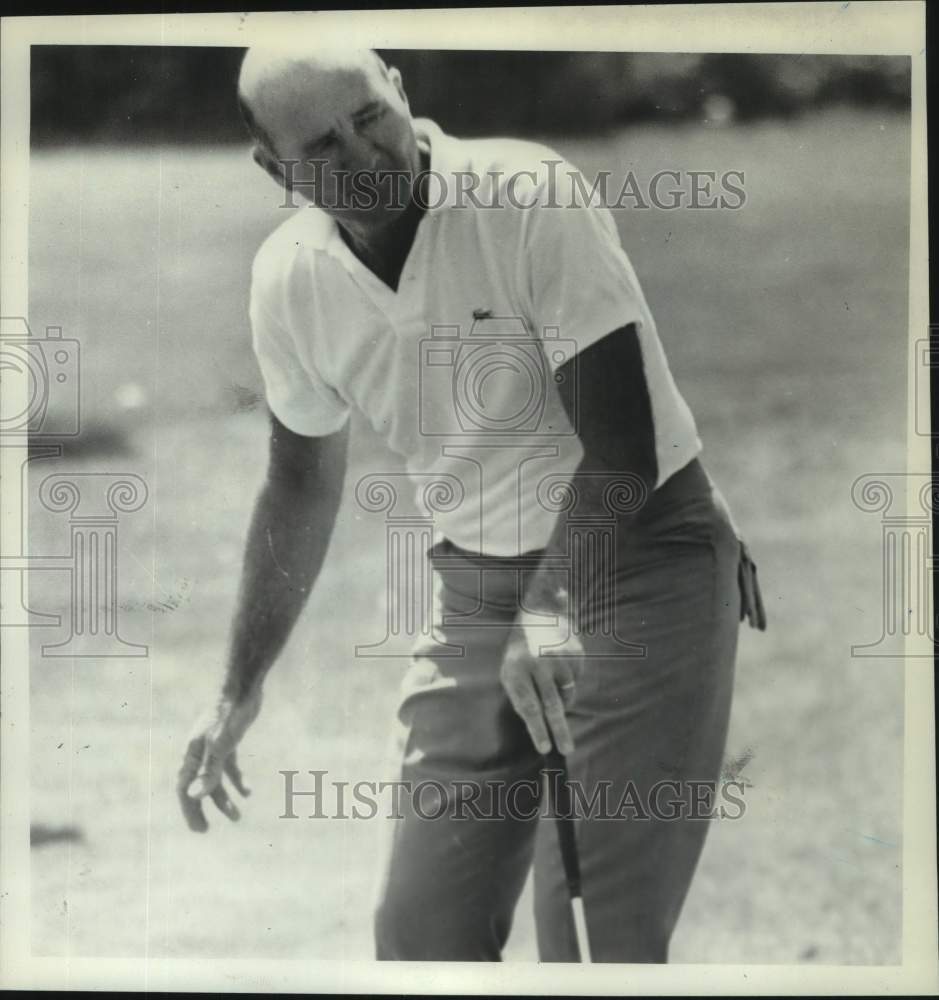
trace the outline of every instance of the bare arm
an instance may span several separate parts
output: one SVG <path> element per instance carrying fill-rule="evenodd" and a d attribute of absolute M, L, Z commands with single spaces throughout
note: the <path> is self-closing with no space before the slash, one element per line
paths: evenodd
<path fill-rule="evenodd" d="M 637 330 L 633 323 L 614 331 L 587 348 L 560 368 L 559 395 L 583 448 L 583 456 L 572 477 L 576 484 L 580 511 L 585 514 L 591 507 L 604 514 L 603 499 L 605 488 L 617 478 L 628 477 L 634 481 L 640 497 L 651 495 L 658 475 L 651 405 L 643 378 L 627 379 L 625 372 L 642 372 L 643 365 Z M 564 584 L 544 567 L 532 580 L 527 596 L 533 600 L 525 606 L 535 610 L 552 610 L 557 604 Z M 564 552 L 563 521 L 559 518 L 546 550 L 555 555 Z"/>
<path fill-rule="evenodd" d="M 177 782 L 177 794 L 188 825 L 198 833 L 208 828 L 200 800 L 207 796 L 232 820 L 240 816 L 222 784 L 223 772 L 242 795 L 248 794 L 236 762 L 236 746 L 260 710 L 262 681 L 285 644 L 320 571 L 334 527 L 345 470 L 348 432 L 347 427 L 332 435 L 313 438 L 295 434 L 272 416 L 268 468 L 265 482 L 256 502 L 249 531 L 223 686 L 217 702 L 197 720 Z"/>
<path fill-rule="evenodd" d="M 565 377 L 559 382 L 559 393 L 584 450 L 583 458 L 574 474 L 580 513 L 605 513 L 604 490 L 611 482 L 626 476 L 638 478 L 639 499 L 652 494 L 657 476 L 654 436 L 649 400 L 642 379 L 626 380 L 623 373 L 642 370 L 641 351 L 635 326 L 631 324 L 615 330 L 580 353 L 558 371 Z M 580 666 L 576 639 L 567 639 L 573 655 L 539 657 L 537 641 L 526 635 L 524 627 L 516 631 L 508 645 L 502 669 L 502 681 L 515 708 L 525 722 L 537 750 L 550 752 L 552 737 L 562 755 L 574 748 L 565 717 L 565 707 L 572 702 Z M 566 579 L 546 560 L 534 574 L 526 591 L 524 606 L 535 613 L 565 614 L 567 610 Z M 754 564 L 742 540 L 738 579 L 741 595 L 741 614 L 754 627 L 764 631 L 767 624 Z M 566 549 L 564 520 L 559 518 L 544 553 L 549 556 L 564 556 Z"/>
<path fill-rule="evenodd" d="M 642 379 L 625 380 L 624 372 L 643 370 L 637 331 L 633 324 L 615 330 L 560 367 L 558 387 L 564 406 L 583 448 L 583 457 L 572 477 L 576 482 L 579 512 L 586 513 L 592 506 L 602 513 L 605 485 L 624 474 L 641 479 L 643 490 L 651 492 L 657 475 L 651 405 Z M 574 748 L 565 716 L 565 707 L 572 702 L 580 666 L 576 638 L 568 637 L 569 656 L 539 657 L 537 645 L 522 629 L 517 630 L 508 644 L 502 668 L 502 682 L 513 705 L 525 722 L 537 750 L 547 754 L 553 739 L 562 755 Z M 557 560 L 548 557 L 531 577 L 523 605 L 535 614 L 568 614 L 567 578 L 555 568 Z M 566 550 L 563 519 L 559 518 L 544 551 L 547 557 L 563 556 Z M 586 471 L 593 475 L 578 479 Z"/>
<path fill-rule="evenodd" d="M 237 700 L 259 685 L 285 644 L 322 567 L 335 522 L 345 470 L 348 427 L 330 436 L 313 438 L 295 434 L 272 416 L 269 461 L 266 481 L 257 500 L 248 535 L 237 608 L 234 619 L 223 694 Z"/>

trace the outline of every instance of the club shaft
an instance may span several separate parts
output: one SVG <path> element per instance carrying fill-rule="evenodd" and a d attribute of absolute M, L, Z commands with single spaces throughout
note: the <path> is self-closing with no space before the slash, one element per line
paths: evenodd
<path fill-rule="evenodd" d="M 554 749 L 548 756 L 547 761 L 555 779 L 549 785 L 554 791 L 554 806 L 556 814 L 556 825 L 562 862 L 572 910 L 578 954 L 576 960 L 589 963 L 591 959 L 582 893 L 580 865 L 576 842 L 574 813 L 565 757 Z"/>

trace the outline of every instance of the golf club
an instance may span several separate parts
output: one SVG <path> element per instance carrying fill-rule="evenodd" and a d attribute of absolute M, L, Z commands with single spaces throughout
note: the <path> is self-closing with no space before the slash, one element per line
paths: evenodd
<path fill-rule="evenodd" d="M 546 756 L 550 772 L 558 772 L 558 781 L 552 784 L 555 794 L 554 809 L 560 849 L 570 901 L 576 936 L 577 960 L 588 963 L 592 962 L 584 910 L 579 859 L 577 850 L 571 792 L 569 787 L 566 759 L 555 747 Z"/>

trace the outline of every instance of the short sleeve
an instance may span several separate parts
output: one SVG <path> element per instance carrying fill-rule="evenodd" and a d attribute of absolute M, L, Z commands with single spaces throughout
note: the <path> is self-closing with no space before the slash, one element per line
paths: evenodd
<path fill-rule="evenodd" d="M 578 186 L 574 183 L 566 201 L 556 194 L 553 199 L 539 198 L 528 209 L 526 249 L 527 274 L 532 326 L 539 331 L 547 327 L 557 327 L 559 336 L 574 342 L 578 353 L 614 330 L 631 323 L 641 323 L 645 314 L 645 305 L 637 278 L 621 245 L 612 214 L 608 208 L 577 194 Z"/>
<path fill-rule="evenodd" d="M 321 379 L 317 372 L 302 363 L 294 340 L 290 333 L 275 317 L 262 299 L 257 284 L 253 282 L 249 309 L 253 348 L 263 379 L 268 406 L 277 419 L 295 433 L 311 437 L 328 435 L 340 429 L 348 419 L 349 409 L 336 391 Z"/>

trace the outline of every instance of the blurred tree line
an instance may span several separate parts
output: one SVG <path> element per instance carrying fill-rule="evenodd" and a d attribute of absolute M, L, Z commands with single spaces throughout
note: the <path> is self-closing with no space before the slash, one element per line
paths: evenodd
<path fill-rule="evenodd" d="M 465 135 L 593 131 L 641 120 L 748 120 L 769 116 L 790 116 L 833 103 L 909 107 L 911 62 L 907 57 L 649 53 L 391 50 L 380 53 L 402 72 L 414 114 L 433 117 L 448 131 Z M 103 46 L 33 46 L 31 52 L 32 141 L 37 144 L 74 141 L 228 142 L 245 140 L 245 132 L 233 98 L 243 49 L 215 48 Z"/>

